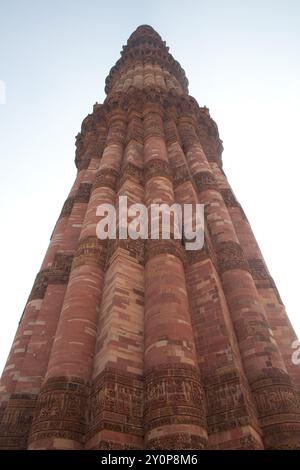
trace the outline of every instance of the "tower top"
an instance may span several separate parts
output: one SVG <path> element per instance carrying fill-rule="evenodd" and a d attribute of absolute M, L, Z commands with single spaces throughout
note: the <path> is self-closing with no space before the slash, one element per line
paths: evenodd
<path fill-rule="evenodd" d="M 168 71 L 180 84 L 184 92 L 188 93 L 188 81 L 181 66 L 169 52 L 169 48 L 152 26 L 148 25 L 140 25 L 130 36 L 126 45 L 123 46 L 120 58 L 112 68 L 106 80 L 105 92 L 109 94 L 117 80 L 125 73 L 136 66 L 140 65 L 144 65 L 148 63 L 154 64 L 158 64 L 164 69 Z"/>

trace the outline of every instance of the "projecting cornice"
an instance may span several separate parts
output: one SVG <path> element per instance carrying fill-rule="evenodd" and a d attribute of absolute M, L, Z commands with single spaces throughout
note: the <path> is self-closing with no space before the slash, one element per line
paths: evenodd
<path fill-rule="evenodd" d="M 142 116 L 147 108 L 154 107 L 159 111 L 164 119 L 171 117 L 175 123 L 181 118 L 185 118 L 191 120 L 194 124 L 196 129 L 201 130 L 201 140 L 206 141 L 213 145 L 214 153 L 214 160 L 221 166 L 221 157 L 223 148 L 216 123 L 210 116 L 208 108 L 204 107 L 200 107 L 195 98 L 184 94 L 180 95 L 171 91 L 162 92 L 154 88 L 149 88 L 141 90 L 132 87 L 126 92 L 118 92 L 108 96 L 102 106 L 98 103 L 94 105 L 93 113 L 89 114 L 83 121 L 81 131 L 76 138 L 76 144 L 77 150 L 75 159 L 77 167 L 81 167 L 81 159 L 85 152 L 85 142 L 91 142 L 93 139 L 93 134 L 97 135 L 97 129 L 101 126 L 109 126 L 110 121 L 112 116 L 117 115 L 128 121 L 132 113 L 137 113 Z"/>

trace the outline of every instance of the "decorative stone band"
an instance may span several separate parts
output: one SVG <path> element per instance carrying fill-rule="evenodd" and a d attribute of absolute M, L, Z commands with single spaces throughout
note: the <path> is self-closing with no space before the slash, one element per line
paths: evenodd
<path fill-rule="evenodd" d="M 89 202 L 92 184 L 88 183 L 81 183 L 75 195 L 74 202 L 77 203 L 87 203 Z"/>
<path fill-rule="evenodd" d="M 168 179 L 172 182 L 172 174 L 168 163 L 160 159 L 151 159 L 145 166 L 144 170 L 144 174 L 145 182 L 149 181 L 151 178 L 156 177 L 163 177 Z"/>
<path fill-rule="evenodd" d="M 258 258 L 251 258 L 247 260 L 249 265 L 251 274 L 255 282 L 257 289 L 268 289 L 270 288 L 274 290 L 276 296 L 279 303 L 283 306 L 283 303 L 275 283 L 273 279 L 269 273 L 262 259 Z"/>
<path fill-rule="evenodd" d="M 118 450 L 116 451 L 125 450 L 141 450 L 144 448 L 142 447 L 137 447 L 136 445 L 125 442 L 124 443 L 116 442 L 111 439 L 104 439 L 100 441 L 98 448 L 98 450 Z"/>
<path fill-rule="evenodd" d="M 220 190 L 222 196 L 226 206 L 229 207 L 240 207 L 240 206 L 236 198 L 231 189 L 227 188 L 228 189 L 224 189 Z"/>
<path fill-rule="evenodd" d="M 104 269 L 106 263 L 107 249 L 107 244 L 106 240 L 101 240 L 94 236 L 90 236 L 81 240 L 78 245 L 71 268 L 72 270 L 79 266 L 88 264 L 93 265 L 99 266 Z"/>
<path fill-rule="evenodd" d="M 198 173 L 194 176 L 194 179 L 197 190 L 199 193 L 206 190 L 214 190 L 219 191 L 218 188 L 217 182 L 212 172 L 207 171 L 203 171 Z"/>
<path fill-rule="evenodd" d="M 147 371 L 145 375 L 145 406 L 144 410 L 145 422 L 145 431 L 149 433 L 148 437 L 147 448 L 154 449 L 201 449 L 205 447 L 207 442 L 206 430 L 206 415 L 205 396 L 200 381 L 199 373 L 196 367 L 173 364 L 165 364 Z M 177 426 L 181 429 L 178 433 L 171 432 L 167 435 L 152 437 L 153 433 L 149 432 L 157 428 L 170 425 Z M 187 432 L 184 432 L 185 428 L 184 424 L 188 426 Z"/>
<path fill-rule="evenodd" d="M 145 245 L 145 263 L 155 256 L 162 254 L 167 254 L 175 256 L 179 258 L 184 265 L 186 262 L 186 257 L 185 250 L 180 240 L 168 239 L 170 240 L 163 240 L 147 239 Z"/>
<path fill-rule="evenodd" d="M 97 145 L 95 142 L 100 133 L 104 130 L 95 128 L 93 131 L 93 135 L 92 138 L 94 142 L 91 142 L 91 136 L 86 135 L 84 138 L 81 138 L 79 133 L 76 137 L 76 143 L 75 164 L 79 172 L 80 171 L 88 168 L 92 158 L 100 158 L 102 154 L 102 141 Z"/>
<path fill-rule="evenodd" d="M 82 379 L 74 377 L 69 378 L 65 377 L 56 377 L 48 380 L 41 390 L 38 398 L 35 418 L 34 418 L 31 431 L 29 438 L 29 445 L 38 440 L 58 438 L 72 440 L 78 443 L 83 443 L 85 431 L 85 418 L 86 402 L 88 393 L 87 386 Z"/>
<path fill-rule="evenodd" d="M 97 173 L 95 181 L 93 187 L 92 191 L 99 187 L 107 187 L 112 189 L 115 190 L 119 176 L 119 172 L 112 168 L 103 168 Z"/>
<path fill-rule="evenodd" d="M 69 275 L 73 258 L 74 255 L 57 252 L 55 256 L 51 267 L 47 269 L 40 271 L 37 275 L 28 300 L 29 301 L 36 299 L 43 299 L 48 285 L 51 284 L 64 284 L 68 283 Z"/>
<path fill-rule="evenodd" d="M 250 268 L 250 271 L 254 280 L 269 280 L 270 276 L 262 260 L 258 258 L 252 258 L 247 260 Z"/>
<path fill-rule="evenodd" d="M 12 394 L 6 407 L 1 420 L 0 421 L 0 449 L 18 449 L 18 450 L 27 448 L 27 438 L 35 412 L 36 400 L 36 395 L 28 394 Z"/>
<path fill-rule="evenodd" d="M 128 162 L 123 168 L 121 172 L 121 178 L 119 184 L 119 188 L 122 188 L 121 187 L 128 178 L 133 179 L 137 184 L 142 185 L 144 184 L 144 173 L 143 169 L 134 164 L 130 162 Z"/>
<path fill-rule="evenodd" d="M 144 249 L 145 241 L 141 239 L 134 240 L 130 238 L 125 239 L 117 239 L 108 241 L 107 259 L 106 270 L 113 261 L 118 254 L 118 250 L 121 250 L 125 252 L 132 258 L 136 260 L 139 264 L 144 265 L 145 260 L 144 257 Z"/>
<path fill-rule="evenodd" d="M 51 267 L 48 276 L 48 284 L 66 284 L 68 281 L 74 254 L 66 254 L 57 252 L 55 256 Z"/>
<path fill-rule="evenodd" d="M 288 375 L 281 371 L 274 371 L 268 375 L 251 384 L 252 391 L 260 419 L 260 424 L 263 430 L 264 436 L 265 448 L 270 449 L 282 449 L 287 448 L 296 449 L 300 449 L 300 398 L 294 388 Z"/>
<path fill-rule="evenodd" d="M 222 375 L 217 375 L 206 377 L 204 381 L 205 385 L 205 392 L 207 407 L 207 420 L 209 433 L 223 432 L 237 427 L 251 425 L 259 434 L 260 432 L 257 420 L 257 413 L 249 389 L 248 383 L 234 370 Z M 256 442 L 257 447 L 262 447 L 260 442 Z"/>
<path fill-rule="evenodd" d="M 29 301 L 37 299 L 43 299 L 48 285 L 48 279 L 49 269 L 46 269 L 39 272 L 36 277 L 30 294 L 28 300 Z"/>
<path fill-rule="evenodd" d="M 207 440 L 206 436 L 194 433 L 190 429 L 188 424 L 186 432 L 179 432 L 177 433 L 173 432 L 167 435 L 162 435 L 158 437 L 152 439 L 148 441 L 147 445 L 147 449 L 152 450 L 179 450 L 202 450 L 206 448 L 207 444 Z"/>
<path fill-rule="evenodd" d="M 64 217 L 68 217 L 71 213 L 73 208 L 74 202 L 74 196 L 70 196 L 72 197 L 67 198 L 64 204 L 60 214 L 59 219 Z"/>
<path fill-rule="evenodd" d="M 189 266 L 198 262 L 200 262 L 204 261 L 210 258 L 215 267 L 217 267 L 217 261 L 214 253 L 211 247 L 208 242 L 207 238 L 205 238 L 205 242 L 203 248 L 200 250 L 187 250 L 186 253 L 187 266 Z"/>
<path fill-rule="evenodd" d="M 112 368 L 107 368 L 100 373 L 93 383 L 88 404 L 88 427 L 86 439 L 88 440 L 100 431 L 105 430 L 122 433 L 130 434 L 142 437 L 144 433 L 143 424 L 143 377 L 135 374 L 117 370 Z M 109 448 L 110 445 L 106 440 L 99 443 L 100 449 Z"/>
<path fill-rule="evenodd" d="M 220 192 L 222 196 L 226 206 L 229 208 L 231 208 L 235 207 L 239 208 L 242 219 L 249 223 L 245 213 L 240 203 L 238 202 L 231 189 L 227 188 L 228 189 L 221 189 Z"/>
<path fill-rule="evenodd" d="M 216 247 L 217 258 L 218 262 L 218 267 L 221 274 L 228 270 L 235 269 L 240 269 L 244 270 L 249 271 L 249 266 L 245 257 L 243 251 L 241 247 L 237 242 L 231 241 L 225 241 L 227 242 L 218 243 Z"/>
<path fill-rule="evenodd" d="M 194 126 L 200 125 L 205 132 L 210 135 L 210 139 L 215 139 L 217 145 L 221 145 L 221 141 L 219 137 L 217 126 L 205 109 L 200 107 L 197 102 L 193 97 L 186 95 L 175 94 L 169 91 L 163 92 L 159 89 L 150 86 L 143 90 L 139 90 L 135 88 L 129 89 L 127 93 L 121 92 L 115 93 L 107 97 L 103 105 L 103 109 L 107 115 L 112 112 L 117 108 L 128 114 L 127 119 L 130 119 L 130 113 L 134 110 L 139 113 L 150 104 L 155 106 L 157 110 L 160 110 L 162 116 L 174 117 L 175 116 L 184 118 L 187 116 Z M 189 129 L 189 126 L 184 126 L 184 133 L 188 133 L 186 139 L 183 143 L 187 147 L 195 141 L 199 143 L 199 139 L 196 134 L 194 128 Z M 160 126 L 159 135 L 164 127 Z M 218 163 L 221 166 L 221 157 Z"/>
<path fill-rule="evenodd" d="M 179 185 L 180 185 L 188 181 L 192 181 L 188 168 L 186 165 L 183 165 L 172 168 L 172 174 L 173 186 L 175 190 Z"/>

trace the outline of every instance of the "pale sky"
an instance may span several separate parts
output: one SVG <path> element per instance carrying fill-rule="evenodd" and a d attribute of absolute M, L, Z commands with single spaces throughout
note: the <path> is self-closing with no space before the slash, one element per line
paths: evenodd
<path fill-rule="evenodd" d="M 0 104 L 0 150 L 1 166 L 0 203 L 1 225 L 0 237 L 1 255 L 0 284 L 0 370 L 4 366 L 21 314 L 48 245 L 51 233 L 76 174 L 74 162 L 75 137 L 85 116 L 92 111 L 93 104 L 104 100 L 104 83 L 109 70 L 118 59 L 121 48 L 139 24 L 151 24 L 167 43 L 171 52 L 186 71 L 190 92 L 201 106 L 206 105 L 217 124 L 224 144 L 223 162 L 226 174 L 249 219 L 271 273 L 274 278 L 296 331 L 300 338 L 299 290 L 299 219 L 298 212 L 299 190 L 300 56 L 300 1 L 251 0 L 196 0 L 108 1 L 84 0 L 0 0 L 0 79 L 6 84 L 6 104 Z"/>

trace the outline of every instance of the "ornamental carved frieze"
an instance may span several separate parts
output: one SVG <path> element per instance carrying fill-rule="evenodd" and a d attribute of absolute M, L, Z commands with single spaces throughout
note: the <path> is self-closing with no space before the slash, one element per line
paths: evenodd
<path fill-rule="evenodd" d="M 298 420 L 300 413 L 300 398 L 292 386 L 273 385 L 269 388 L 258 389 L 254 391 L 254 397 L 257 409 L 260 417 L 265 417 L 264 424 L 269 424 L 272 422 L 277 422 L 276 413 L 289 413 L 298 415 Z M 300 424 L 299 429 L 300 431 Z"/>
<path fill-rule="evenodd" d="M 228 241 L 226 242 L 222 242 L 218 244 L 215 248 L 217 253 L 218 267 L 221 274 L 229 270 L 234 269 L 240 269 L 244 270 L 249 271 L 249 266 L 242 249 L 240 245 L 236 242 L 232 241 Z"/>
<path fill-rule="evenodd" d="M 229 207 L 239 207 L 239 204 L 235 196 L 230 188 L 228 188 L 220 190 L 222 196 L 226 206 Z"/>
<path fill-rule="evenodd" d="M 73 255 L 69 254 L 65 254 L 59 252 L 55 254 L 52 265 L 49 271 L 48 278 L 48 284 L 66 284 L 68 281 L 72 263 L 73 259 Z"/>
<path fill-rule="evenodd" d="M 144 402 L 145 426 L 146 431 L 158 426 L 174 424 L 191 424 L 201 427 L 206 427 L 206 409 L 204 392 L 200 382 L 200 378 L 198 370 L 191 366 L 185 366 L 181 364 L 165 364 L 160 367 L 149 369 L 145 375 L 145 398 Z M 157 410 L 167 409 L 170 410 L 162 415 Z M 174 411 L 176 407 L 176 414 Z"/>
<path fill-rule="evenodd" d="M 206 171 L 201 171 L 194 175 L 194 179 L 197 190 L 200 193 L 207 190 L 218 190 L 218 187 L 216 179 L 212 172 Z"/>
<path fill-rule="evenodd" d="M 213 263 L 214 261 L 214 255 L 208 241 L 207 237 L 205 237 L 204 244 L 202 248 L 198 250 L 186 250 L 186 266 L 190 266 L 196 263 L 206 261 L 204 260 L 211 259 Z"/>
<path fill-rule="evenodd" d="M 236 427 L 250 425 L 258 430 L 257 413 L 253 401 L 251 397 L 248 384 L 244 381 L 235 373 L 232 377 L 220 376 L 216 376 L 214 380 L 205 380 L 205 394 L 207 406 L 207 421 L 209 433 L 222 432 Z"/>
<path fill-rule="evenodd" d="M 158 158 L 154 158 L 156 159 L 152 159 L 145 165 L 144 170 L 144 179 L 146 184 L 151 178 L 156 177 L 163 177 L 168 179 L 172 182 L 172 172 L 170 168 L 169 163 Z"/>
<path fill-rule="evenodd" d="M 187 165 L 183 164 L 183 165 L 175 167 L 172 168 L 172 176 L 173 186 L 175 190 L 179 185 L 180 185 L 188 181 L 192 181 Z"/>
<path fill-rule="evenodd" d="M 96 176 L 95 181 L 93 185 L 92 191 L 97 188 L 102 187 L 106 187 L 115 190 L 117 186 L 117 182 L 119 178 L 119 172 L 116 170 L 112 168 L 104 168 L 100 169 Z"/>
<path fill-rule="evenodd" d="M 263 448 L 262 442 L 257 440 L 258 439 L 253 436 L 254 435 L 248 434 L 244 436 L 243 436 L 239 439 L 240 445 L 240 449 L 243 450 L 262 450 Z"/>
<path fill-rule="evenodd" d="M 83 442 L 85 431 L 85 413 L 88 390 L 84 382 L 78 378 L 57 377 L 48 380 L 40 392 L 37 403 L 36 412 L 32 425 L 31 432 L 29 438 L 29 444 L 37 440 L 56 438 L 70 439 L 79 442 Z"/>
<path fill-rule="evenodd" d="M 212 263 L 217 272 L 218 269 L 217 258 L 210 239 L 206 232 L 204 238 L 204 243 L 202 248 L 198 250 L 187 250 L 186 253 L 186 265 L 187 267 L 196 263 L 205 261 L 209 259 Z"/>
<path fill-rule="evenodd" d="M 28 300 L 29 301 L 39 299 L 43 299 L 45 295 L 48 284 L 48 281 L 49 269 L 46 269 L 39 272 L 36 277 L 30 294 Z"/>
<path fill-rule="evenodd" d="M 74 198 L 74 203 L 88 203 L 90 198 L 91 188 L 92 187 L 91 183 L 81 183 L 79 186 Z"/>
<path fill-rule="evenodd" d="M 120 238 L 108 240 L 106 270 L 109 265 L 113 262 L 115 258 L 119 253 L 123 251 L 139 264 L 143 266 L 145 262 L 145 240 L 141 239 L 136 239 L 136 240 L 129 238 L 123 239 L 118 239 Z"/>
<path fill-rule="evenodd" d="M 101 105 L 95 105 L 92 113 L 90 114 L 83 120 L 81 128 L 81 132 L 77 134 L 75 143 L 76 147 L 75 161 L 76 167 L 80 170 L 88 168 L 91 158 L 95 158 L 96 156 L 100 156 L 100 154 L 97 143 L 99 139 L 99 134 L 106 134 L 105 119 L 105 114 L 104 110 Z"/>
<path fill-rule="evenodd" d="M 119 432 L 131 434 L 138 436 L 143 436 L 143 381 L 141 376 L 123 371 L 107 368 L 97 376 L 92 386 L 88 404 L 88 409 L 87 420 L 88 424 L 87 439 L 104 429 Z"/>
<path fill-rule="evenodd" d="M 274 424 L 264 428 L 264 439 L 265 449 L 270 450 L 300 450 L 300 435 L 299 424 L 296 422 L 288 422 L 284 423 Z"/>
<path fill-rule="evenodd" d="M 107 118 L 114 113 L 125 113 L 122 119 L 126 119 L 130 123 L 132 110 L 141 115 L 146 106 L 155 105 L 165 119 L 181 118 L 180 125 L 180 135 L 184 130 L 184 135 L 181 135 L 183 146 L 186 147 L 195 141 L 199 144 L 199 138 L 195 131 L 197 124 L 201 125 L 215 142 L 218 148 L 222 149 L 222 143 L 219 137 L 217 128 L 214 122 L 208 113 L 203 113 L 203 108 L 200 108 L 196 100 L 190 96 L 174 93 L 171 91 L 164 91 L 152 86 L 141 90 L 131 86 L 126 92 L 115 92 L 107 97 L 103 105 L 103 110 L 105 111 Z M 123 144 L 125 136 L 118 140 Z M 221 164 L 221 157 L 218 163 Z"/>
<path fill-rule="evenodd" d="M 250 258 L 247 260 L 249 265 L 251 274 L 255 282 L 257 289 L 272 289 L 274 292 L 278 302 L 283 306 L 283 303 L 279 293 L 276 285 L 273 279 L 269 273 L 266 266 L 264 262 L 261 258 Z"/>
<path fill-rule="evenodd" d="M 104 440 L 100 440 L 99 444 L 97 448 L 99 450 L 142 450 L 143 448 L 144 447 L 139 447 L 132 444 L 126 443 L 120 443 L 119 441 L 115 441 L 106 439 Z"/>
<path fill-rule="evenodd" d="M 168 240 L 158 239 L 160 240 L 151 239 L 145 240 L 145 262 L 148 262 L 152 258 L 157 255 L 166 254 L 170 255 L 175 256 L 181 260 L 185 265 L 186 261 L 186 253 L 181 241 L 181 240 L 170 239 Z"/>
<path fill-rule="evenodd" d="M 264 376 L 259 377 L 251 384 L 251 388 L 260 420 L 260 424 L 264 432 L 264 436 L 265 448 L 281 448 L 281 446 L 290 445 L 294 448 L 300 449 L 300 398 L 294 387 L 290 377 L 285 371 L 273 368 L 264 370 Z M 286 439 L 284 443 L 284 435 Z"/>
<path fill-rule="evenodd" d="M 91 236 L 81 239 L 76 250 L 71 269 L 74 269 L 82 265 L 93 264 L 98 266 L 104 269 L 106 263 L 107 249 L 107 241 L 98 239 L 96 236 Z"/>
<path fill-rule="evenodd" d="M 207 444 L 207 440 L 206 438 L 194 433 L 172 433 L 168 435 L 162 435 L 159 437 L 154 438 L 147 441 L 147 449 L 152 450 L 179 450 L 202 450 L 206 448 Z"/>
<path fill-rule="evenodd" d="M 125 165 L 122 169 L 121 174 L 121 178 L 119 182 L 119 188 L 123 187 L 122 186 L 126 181 L 128 179 L 135 180 L 133 181 L 137 184 L 142 185 L 144 184 L 144 169 L 130 162 L 129 162 L 125 164 Z"/>
<path fill-rule="evenodd" d="M 250 269 L 251 274 L 254 280 L 269 280 L 270 277 L 265 265 L 262 259 L 260 258 L 248 258 L 248 262 Z"/>
<path fill-rule="evenodd" d="M 68 217 L 71 213 L 73 208 L 74 202 L 74 198 L 73 196 L 69 196 L 71 197 L 67 198 L 64 204 L 60 214 L 59 219 L 64 217 Z"/>
<path fill-rule="evenodd" d="M 12 394 L 0 420 L 0 449 L 26 449 L 28 435 L 35 413 L 36 399 L 36 395 L 30 394 L 19 394 L 16 393 Z"/>

